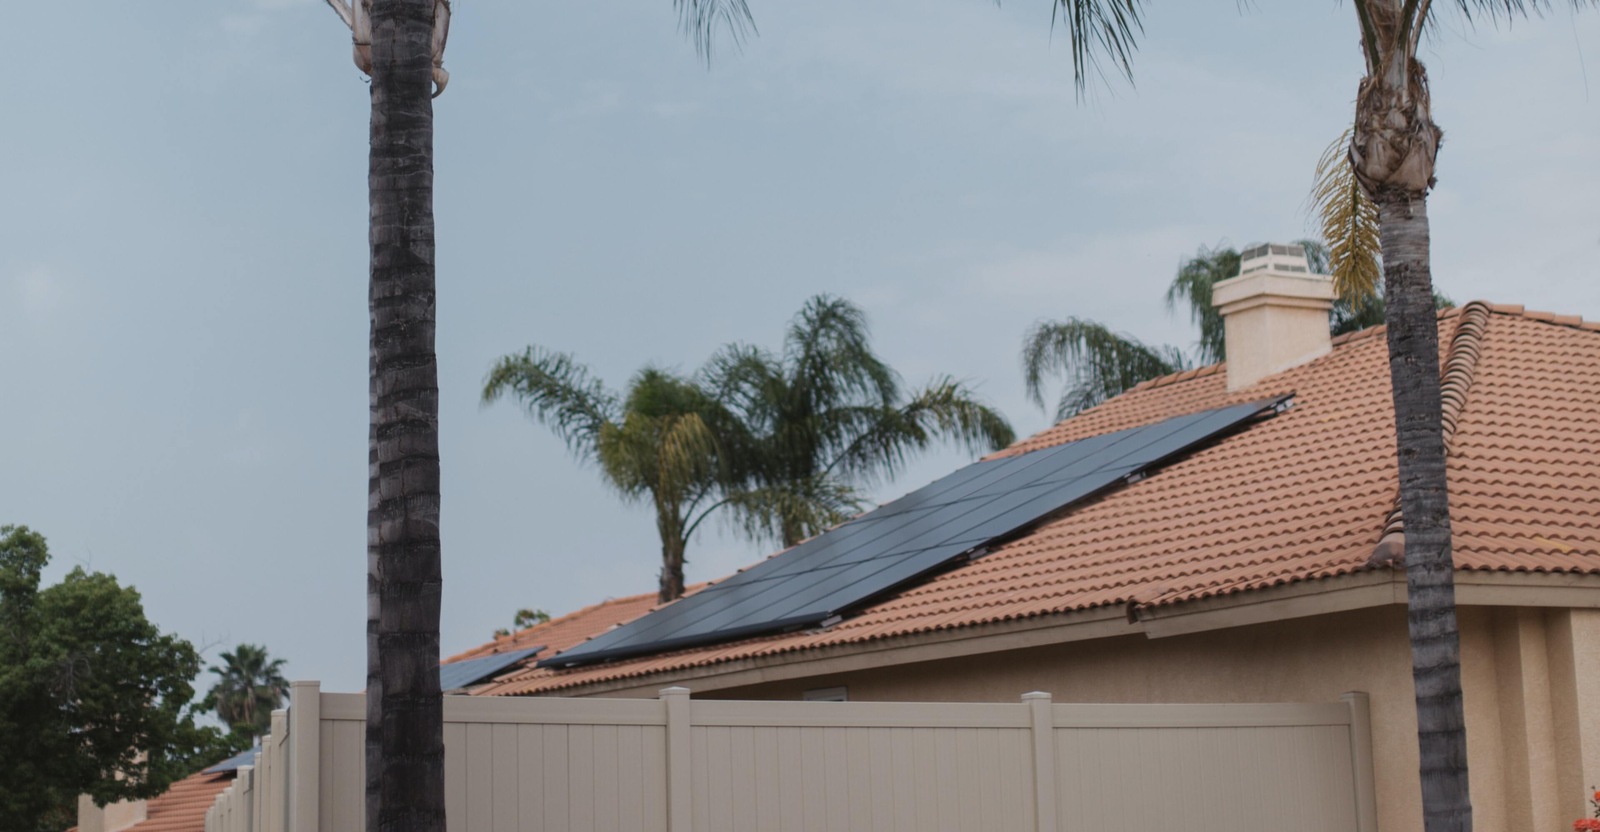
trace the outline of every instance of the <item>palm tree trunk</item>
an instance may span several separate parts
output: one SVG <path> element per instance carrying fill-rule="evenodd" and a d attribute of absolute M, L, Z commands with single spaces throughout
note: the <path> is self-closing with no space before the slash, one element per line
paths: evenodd
<path fill-rule="evenodd" d="M 435 305 L 431 83 L 433 0 L 376 0 L 373 8 L 369 182 L 370 214 L 371 420 L 369 440 L 368 583 L 368 668 L 366 754 L 366 828 L 371 832 L 444 832 L 442 708 L 438 674 L 441 579 L 439 528 L 438 393 L 434 345 Z"/>
<path fill-rule="evenodd" d="M 658 602 L 665 603 L 681 597 L 685 590 L 684 571 L 686 544 L 680 537 L 668 537 L 664 535 L 662 545 L 662 566 L 659 585 Z"/>
<path fill-rule="evenodd" d="M 1424 818 L 1427 832 L 1468 832 L 1472 825 L 1454 588 L 1452 546 L 1442 425 L 1438 332 L 1429 265 L 1430 245 L 1425 195 L 1412 195 L 1399 188 L 1381 189 L 1374 195 L 1379 209 L 1385 283 L 1387 334 L 1397 438 L 1400 495 L 1405 525 L 1405 561 L 1408 589 L 1409 623 L 1418 724 Z"/>

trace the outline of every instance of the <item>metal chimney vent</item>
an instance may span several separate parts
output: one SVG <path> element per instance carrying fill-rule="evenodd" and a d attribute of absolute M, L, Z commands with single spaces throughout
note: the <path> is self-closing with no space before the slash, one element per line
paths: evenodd
<path fill-rule="evenodd" d="M 1241 276 L 1258 271 L 1267 270 L 1278 273 L 1297 274 L 1310 274 L 1308 262 L 1303 246 L 1296 244 L 1262 244 L 1245 250 L 1241 254 Z"/>

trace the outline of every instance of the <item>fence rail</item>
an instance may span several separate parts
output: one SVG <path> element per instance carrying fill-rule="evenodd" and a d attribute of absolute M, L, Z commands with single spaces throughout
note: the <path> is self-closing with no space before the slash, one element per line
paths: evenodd
<path fill-rule="evenodd" d="M 1194 832 L 1293 829 L 1309 832 L 1376 832 L 1376 817 L 1367 696 L 1350 692 L 1337 703 L 1158 705 L 1053 704 L 1047 693 L 1027 693 L 1019 703 L 848 703 L 692 700 L 685 688 L 667 688 L 657 700 L 445 697 L 446 815 L 449 832 L 747 832 L 751 830 L 1000 830 L 1029 832 L 1181 827 Z M 274 713 L 272 737 L 207 813 L 206 832 L 361 832 L 364 828 L 364 695 L 321 693 L 315 682 L 294 684 L 291 709 Z"/>

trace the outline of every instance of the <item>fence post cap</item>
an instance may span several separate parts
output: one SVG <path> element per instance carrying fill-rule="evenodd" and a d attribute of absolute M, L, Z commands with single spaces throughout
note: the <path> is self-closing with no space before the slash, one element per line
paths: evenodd
<path fill-rule="evenodd" d="M 1049 700 L 1053 697 L 1050 693 L 1041 691 L 1033 691 L 1022 694 L 1022 700 L 1026 701 L 1039 700 Z"/>
<path fill-rule="evenodd" d="M 661 697 L 690 696 L 691 691 L 688 687 L 680 686 L 671 686 L 659 690 L 657 694 Z"/>

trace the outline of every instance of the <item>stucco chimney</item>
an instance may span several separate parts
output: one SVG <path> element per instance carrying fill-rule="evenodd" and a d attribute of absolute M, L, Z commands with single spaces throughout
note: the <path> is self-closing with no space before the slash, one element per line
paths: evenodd
<path fill-rule="evenodd" d="M 1230 391 L 1250 386 L 1262 378 L 1324 355 L 1331 350 L 1328 320 L 1334 294 L 1330 277 L 1311 274 L 1303 248 L 1298 245 L 1263 244 L 1241 252 L 1241 274 L 1213 285 L 1213 304 L 1224 317 L 1228 387 Z"/>

